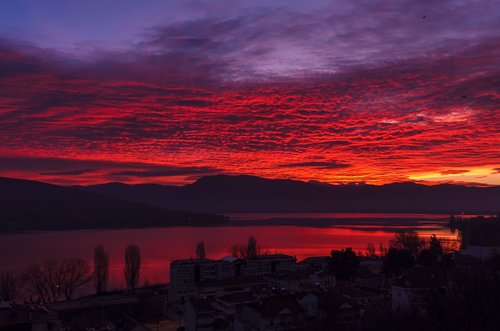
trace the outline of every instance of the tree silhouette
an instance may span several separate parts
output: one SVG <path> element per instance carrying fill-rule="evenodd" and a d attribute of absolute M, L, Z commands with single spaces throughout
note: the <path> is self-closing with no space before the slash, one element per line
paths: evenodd
<path fill-rule="evenodd" d="M 91 281 L 90 268 L 88 263 L 81 259 L 64 259 L 60 261 L 54 260 L 46 260 L 41 264 L 35 263 L 28 266 L 23 277 L 30 293 L 34 295 L 43 303 L 48 303 L 57 301 L 63 298 L 67 300 L 74 299 L 75 290 Z"/>
<path fill-rule="evenodd" d="M 240 245 L 238 244 L 234 244 L 230 246 L 229 251 L 230 256 L 237 257 L 237 258 L 240 257 Z"/>
<path fill-rule="evenodd" d="M 229 250 L 228 250 L 230 255 L 236 257 L 240 257 L 244 259 L 247 258 L 252 258 L 261 255 L 262 253 L 261 247 L 257 245 L 257 241 L 255 237 L 253 236 L 249 236 L 246 246 L 245 244 L 234 244 L 230 246 Z"/>
<path fill-rule="evenodd" d="M 63 259 L 60 266 L 61 270 L 62 281 L 60 285 L 63 294 L 66 300 L 70 300 L 74 298 L 74 294 L 77 289 L 91 281 L 90 267 L 87 261 L 80 259 Z"/>
<path fill-rule="evenodd" d="M 20 293 L 21 288 L 22 284 L 21 280 L 19 276 L 13 272 L 9 271 L 5 271 L 0 274 L 0 293 L 2 301 L 10 302 L 16 299 Z"/>
<path fill-rule="evenodd" d="M 345 280 L 350 279 L 354 279 L 359 268 L 360 264 L 360 259 L 352 249 L 353 248 L 347 248 L 339 250 L 331 250 L 331 266 L 335 274 L 336 278 Z"/>
<path fill-rule="evenodd" d="M 379 255 L 381 256 L 385 256 L 387 254 L 387 250 L 384 244 L 385 243 L 380 242 L 379 245 Z"/>
<path fill-rule="evenodd" d="M 429 246 L 429 250 L 435 255 L 438 256 L 443 254 L 443 250 L 441 241 L 437 238 L 435 234 L 432 234 L 430 238 Z"/>
<path fill-rule="evenodd" d="M 125 260 L 124 273 L 127 290 L 129 293 L 133 293 L 135 290 L 139 281 L 141 262 L 140 247 L 131 244 L 126 247 L 125 252 Z"/>
<path fill-rule="evenodd" d="M 415 258 L 414 257 L 409 250 L 403 249 L 398 249 L 394 247 L 391 247 L 388 252 L 384 259 L 383 264 L 383 272 L 388 276 L 396 277 L 399 276 L 406 270 L 413 266 L 415 262 Z"/>
<path fill-rule="evenodd" d="M 376 256 L 376 252 L 375 245 L 372 243 L 368 243 L 367 245 L 366 252 L 367 256 L 371 257 Z"/>
<path fill-rule="evenodd" d="M 103 245 L 99 245 L 94 248 L 94 278 L 95 286 L 97 294 L 100 294 L 106 291 L 107 284 L 108 280 L 109 270 L 109 256 L 105 251 Z"/>
<path fill-rule="evenodd" d="M 395 248 L 399 250 L 406 250 L 410 252 L 414 256 L 412 257 L 417 257 L 420 251 L 425 245 L 425 241 L 419 238 L 417 231 L 401 231 L 403 232 L 396 233 L 393 240 L 391 240 L 391 247 Z"/>
<path fill-rule="evenodd" d="M 202 241 L 201 241 L 197 243 L 196 250 L 196 255 L 197 259 L 206 259 L 206 255 L 204 242 Z"/>
<path fill-rule="evenodd" d="M 248 241 L 246 251 L 246 257 L 249 258 L 255 257 L 258 255 L 259 255 L 256 238 L 252 236 L 251 235 L 248 239 Z"/>

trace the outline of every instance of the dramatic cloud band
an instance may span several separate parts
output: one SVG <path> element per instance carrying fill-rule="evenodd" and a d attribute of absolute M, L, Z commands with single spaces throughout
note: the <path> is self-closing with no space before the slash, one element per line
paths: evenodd
<path fill-rule="evenodd" d="M 140 41 L 119 49 L 83 49 L 80 55 L 19 40 L 0 39 L 0 175 L 46 180 L 58 183 L 94 183 L 108 181 L 182 183 L 206 174 L 221 173 L 240 173 L 331 182 L 359 182 L 382 183 L 407 180 L 455 181 L 500 184 L 500 41 L 500 18 L 492 0 L 473 5 L 464 1 L 400 1 L 397 5 L 380 1 L 349 2 L 335 1 L 313 9 L 298 4 L 272 8 L 256 5 L 243 11 L 233 10 L 210 11 L 199 3 L 191 3 L 192 8 L 204 7 L 205 15 L 148 28 L 142 33 Z"/>

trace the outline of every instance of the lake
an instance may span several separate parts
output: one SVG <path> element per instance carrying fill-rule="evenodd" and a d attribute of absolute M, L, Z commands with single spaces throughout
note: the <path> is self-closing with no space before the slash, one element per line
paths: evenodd
<path fill-rule="evenodd" d="M 358 251 L 364 251 L 368 243 L 374 243 L 376 247 L 381 243 L 387 246 L 394 233 L 403 229 L 413 229 L 426 238 L 434 233 L 439 237 L 456 240 L 456 234 L 451 233 L 446 226 L 448 217 L 444 215 L 374 214 L 239 214 L 231 215 L 234 220 L 231 225 L 220 227 L 181 227 L 134 229 L 58 231 L 0 234 L 0 269 L 21 270 L 29 264 L 51 258 L 79 257 L 92 261 L 93 248 L 101 243 L 110 256 L 110 287 L 117 288 L 123 286 L 123 253 L 126 246 L 131 243 L 140 246 L 142 258 L 141 284 L 146 280 L 152 283 L 166 283 L 169 279 L 169 265 L 172 260 L 194 257 L 196 243 L 202 239 L 205 243 L 207 257 L 217 259 L 227 255 L 228 249 L 234 243 L 246 243 L 249 234 L 256 237 L 258 244 L 265 250 L 293 255 L 299 260 L 309 256 L 328 255 L 332 249 L 350 247 Z M 279 220 L 280 225 L 262 226 L 266 219 Z"/>

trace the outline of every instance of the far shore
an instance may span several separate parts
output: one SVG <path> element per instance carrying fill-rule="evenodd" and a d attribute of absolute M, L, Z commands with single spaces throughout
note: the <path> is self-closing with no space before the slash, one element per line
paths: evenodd
<path fill-rule="evenodd" d="M 338 218 L 304 217 L 300 218 L 288 217 L 276 217 L 252 219 L 250 218 L 244 220 L 230 219 L 227 223 L 203 225 L 198 224 L 190 225 L 180 225 L 152 227 L 151 226 L 143 227 L 83 228 L 42 229 L 25 229 L 21 230 L 0 232 L 4 234 L 52 232 L 59 231 L 100 231 L 141 229 L 156 228 L 166 228 L 189 227 L 197 228 L 204 227 L 245 227 L 256 226 L 260 227 L 271 226 L 285 226 L 308 227 L 320 228 L 341 227 L 349 228 L 354 226 L 357 230 L 374 231 L 384 228 L 399 229 L 417 228 L 422 230 L 431 229 L 438 227 L 448 227 L 449 216 L 444 215 L 441 217 L 432 218 L 424 217 L 408 217 L 394 218 L 374 217 Z"/>

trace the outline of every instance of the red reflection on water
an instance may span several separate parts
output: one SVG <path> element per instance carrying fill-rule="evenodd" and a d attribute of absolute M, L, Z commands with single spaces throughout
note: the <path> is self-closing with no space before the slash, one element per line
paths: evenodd
<path fill-rule="evenodd" d="M 143 229 L 67 231 L 14 234 L 1 234 L 0 239 L 1 269 L 13 269 L 20 270 L 30 263 L 41 262 L 46 259 L 57 259 L 67 257 L 79 257 L 92 261 L 93 248 L 100 243 L 104 246 L 110 257 L 110 285 L 115 288 L 123 286 L 123 253 L 126 246 L 131 243 L 138 245 L 141 249 L 142 260 L 141 283 L 147 280 L 152 283 L 164 283 L 169 281 L 169 265 L 172 260 L 193 257 L 196 243 L 201 240 L 205 242 L 207 257 L 217 259 L 227 255 L 228 249 L 234 243 L 246 243 L 249 234 L 255 236 L 260 247 L 273 253 L 278 252 L 296 256 L 299 261 L 308 256 L 328 255 L 332 249 L 350 247 L 358 251 L 364 251 L 368 242 L 374 243 L 377 248 L 379 243 L 387 244 L 399 227 L 389 227 L 367 230 L 368 226 L 360 226 L 321 228 L 290 226 L 250 226 L 243 227 L 194 228 L 188 227 Z M 441 237 L 456 239 L 456 235 L 451 235 L 448 229 L 441 228 L 431 229 L 427 226 L 425 230 L 418 230 L 420 234 L 427 237 L 434 233 Z"/>

